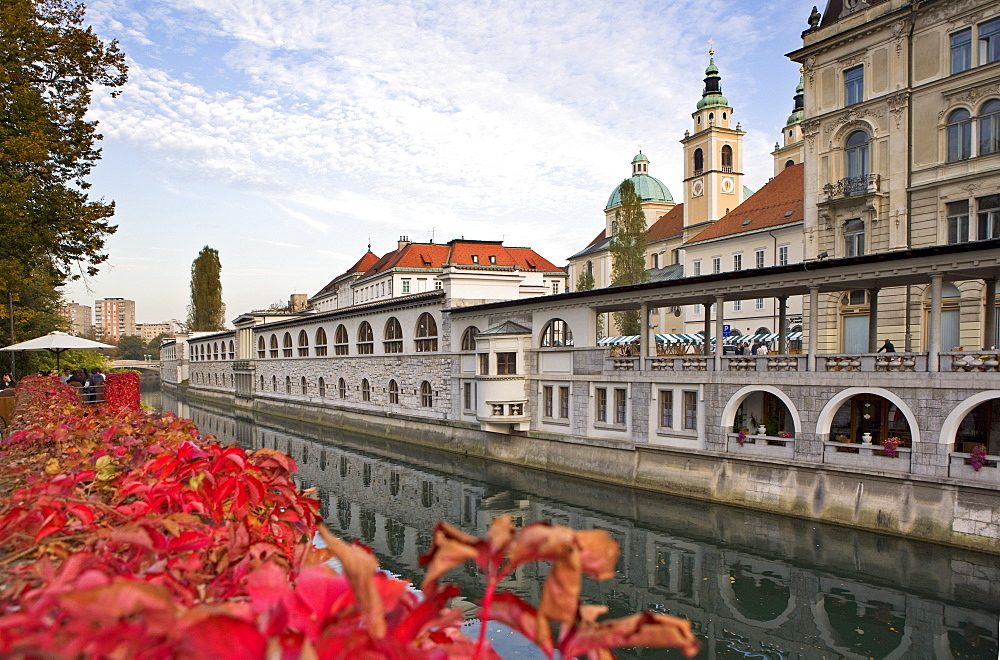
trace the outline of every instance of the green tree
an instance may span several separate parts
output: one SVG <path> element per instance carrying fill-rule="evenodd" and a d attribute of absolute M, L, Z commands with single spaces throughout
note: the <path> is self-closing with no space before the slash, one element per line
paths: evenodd
<path fill-rule="evenodd" d="M 151 355 L 153 360 L 160 360 L 160 347 L 161 343 L 164 338 L 172 336 L 166 333 L 160 333 L 149 341 L 146 345 L 145 353 Z"/>
<path fill-rule="evenodd" d="M 648 275 L 645 265 L 646 237 L 647 230 L 640 197 L 636 192 L 632 180 L 626 178 L 619 187 L 621 206 L 616 212 L 616 230 L 610 241 L 610 250 L 612 258 L 611 286 L 620 286 L 638 284 L 647 281 Z M 616 312 L 613 317 L 621 335 L 641 335 L 641 321 L 639 311 L 633 311 Z"/>
<path fill-rule="evenodd" d="M 191 302 L 189 308 L 188 324 L 190 331 L 216 331 L 224 328 L 225 306 L 222 301 L 221 264 L 218 251 L 206 245 L 192 264 L 191 273 Z"/>
<path fill-rule="evenodd" d="M 0 4 L 0 204 L 0 289 L 14 291 L 27 274 L 47 269 L 55 283 L 97 273 L 97 266 L 108 257 L 103 251 L 106 237 L 117 229 L 108 220 L 114 213 L 114 203 L 89 199 L 87 178 L 102 153 L 95 145 L 102 138 L 96 131 L 97 122 L 85 120 L 94 89 L 101 87 L 120 88 L 127 80 L 126 62 L 115 41 L 105 44 L 84 24 L 85 6 L 73 0 L 3 0 Z"/>
<path fill-rule="evenodd" d="M 0 347 L 35 338 L 56 330 L 65 330 L 65 320 L 59 315 L 60 295 L 56 290 L 53 276 L 48 268 L 35 268 L 13 283 L 7 285 L 11 288 L 0 293 Z M 3 351 L 0 355 L 0 369 L 5 373 L 12 370 L 15 362 L 18 375 L 34 372 L 42 368 L 39 358 L 42 354 L 38 352 L 19 352 L 15 354 Z M 11 326 L 11 301 L 13 308 L 13 333 Z"/>
<path fill-rule="evenodd" d="M 578 278 L 576 288 L 577 291 L 585 291 L 594 289 L 596 284 L 595 279 L 592 273 L 589 269 L 586 269 L 581 272 Z"/>
<path fill-rule="evenodd" d="M 127 335 L 120 337 L 118 343 L 117 354 L 119 359 L 126 360 L 143 360 L 146 352 L 146 344 L 141 337 L 133 335 Z"/>

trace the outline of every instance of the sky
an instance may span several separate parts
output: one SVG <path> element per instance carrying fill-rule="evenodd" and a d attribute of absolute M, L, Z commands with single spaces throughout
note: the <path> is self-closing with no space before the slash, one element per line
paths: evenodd
<path fill-rule="evenodd" d="M 103 40 L 117 39 L 129 62 L 129 81 L 119 98 L 99 89 L 90 109 L 102 135 L 103 157 L 91 176 L 91 197 L 115 201 L 118 230 L 105 244 L 110 256 L 98 276 L 65 286 L 64 299 L 88 305 L 103 297 L 135 299 L 138 323 L 187 318 L 191 263 L 205 245 L 219 250 L 226 318 L 288 300 L 290 293 L 314 294 L 371 248 L 378 256 L 395 249 L 398 237 L 443 243 L 461 237 L 528 246 L 560 266 L 603 229 L 606 199 L 631 170 L 631 160 L 640 147 L 650 160 L 649 170 L 682 202 L 680 141 L 700 98 L 711 39 L 725 92 L 744 131 L 744 183 L 757 190 L 773 174 L 771 152 L 790 111 L 799 68 L 784 55 L 797 48 L 814 0 L 667 0 L 618 2 L 614 0 L 341 2 L 336 0 L 88 0 L 86 18 Z"/>

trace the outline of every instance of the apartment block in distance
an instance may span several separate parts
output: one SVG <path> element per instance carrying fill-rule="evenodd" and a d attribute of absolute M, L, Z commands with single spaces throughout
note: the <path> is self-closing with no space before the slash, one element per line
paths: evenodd
<path fill-rule="evenodd" d="M 122 336 L 138 334 L 135 319 L 135 301 L 118 298 L 106 298 L 101 300 L 96 300 L 94 310 L 94 327 L 97 337 L 105 341 L 111 340 L 115 342 Z"/>
<path fill-rule="evenodd" d="M 59 311 L 61 316 L 67 321 L 68 330 L 71 334 L 79 336 L 89 336 L 93 331 L 92 308 L 75 302 L 71 302 L 61 306 Z"/>

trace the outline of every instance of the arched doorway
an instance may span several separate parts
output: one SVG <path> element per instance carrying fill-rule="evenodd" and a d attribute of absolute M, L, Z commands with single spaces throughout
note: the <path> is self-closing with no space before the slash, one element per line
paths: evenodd
<path fill-rule="evenodd" d="M 737 433 L 744 429 L 753 434 L 759 434 L 759 427 L 764 426 L 766 436 L 777 436 L 785 434 L 789 437 L 793 437 L 796 430 L 796 420 L 785 401 L 774 392 L 765 390 L 754 390 L 747 394 L 737 408 L 733 418 L 732 432 Z"/>
<path fill-rule="evenodd" d="M 901 440 L 900 447 L 910 447 L 912 443 L 912 434 L 910 426 L 903 411 L 893 402 L 875 393 L 864 392 L 855 394 L 843 401 L 833 416 L 829 433 L 829 440 L 840 442 L 870 442 L 877 445 L 882 444 L 887 438 L 896 437 Z"/>

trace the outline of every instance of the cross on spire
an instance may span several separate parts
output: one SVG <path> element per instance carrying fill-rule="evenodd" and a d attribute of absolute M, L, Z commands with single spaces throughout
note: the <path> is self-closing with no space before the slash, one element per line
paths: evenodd
<path fill-rule="evenodd" d="M 709 49 L 709 53 L 710 57 L 714 56 L 714 39 L 710 38 L 708 41 Z"/>

